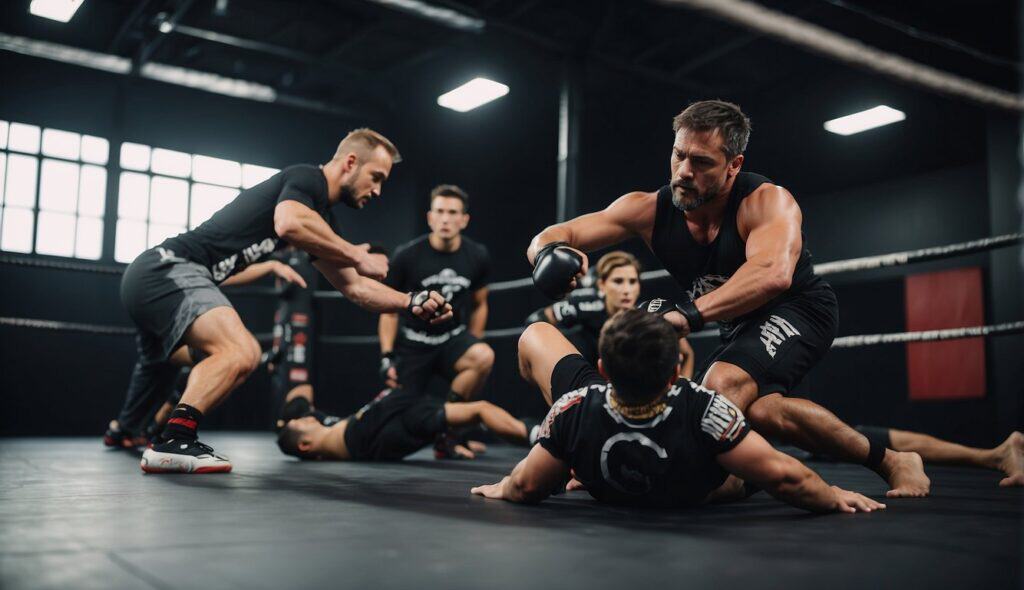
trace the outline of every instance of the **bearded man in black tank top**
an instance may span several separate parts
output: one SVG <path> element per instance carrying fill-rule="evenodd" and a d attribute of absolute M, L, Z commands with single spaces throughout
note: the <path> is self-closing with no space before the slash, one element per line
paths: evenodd
<path fill-rule="evenodd" d="M 541 276 L 559 268 L 564 261 L 579 258 L 578 278 L 588 270 L 586 252 L 641 237 L 685 292 L 678 305 L 664 302 L 649 309 L 663 314 L 683 336 L 701 329 L 706 321 L 720 323 L 721 345 L 696 374 L 703 386 L 722 394 L 743 411 L 756 430 L 814 452 L 870 467 L 890 483 L 889 497 L 927 495 L 930 486 L 918 454 L 897 452 L 873 443 L 823 407 L 808 400 L 784 397 L 825 354 L 835 336 L 838 319 L 837 302 L 831 288 L 815 273 L 801 232 L 802 212 L 791 193 L 762 176 L 741 171 L 751 123 L 737 105 L 721 101 L 703 101 L 691 104 L 674 118 L 670 184 L 654 192 L 629 192 L 604 209 L 545 229 L 533 239 L 527 253 L 538 286 L 553 284 L 550 276 Z M 576 285 L 571 278 L 565 291 Z"/>

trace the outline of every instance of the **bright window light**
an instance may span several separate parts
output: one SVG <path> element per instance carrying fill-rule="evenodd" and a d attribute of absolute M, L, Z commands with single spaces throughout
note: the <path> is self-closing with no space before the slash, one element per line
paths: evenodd
<path fill-rule="evenodd" d="M 83 134 L 81 148 L 81 158 L 84 162 L 102 165 L 106 165 L 108 161 L 109 149 L 109 143 L 107 139 Z"/>
<path fill-rule="evenodd" d="M 36 253 L 69 257 L 74 254 L 75 238 L 75 226 L 76 216 L 72 214 L 41 211 L 38 218 L 38 232 L 36 242 Z"/>
<path fill-rule="evenodd" d="M 41 210 L 56 212 L 75 213 L 77 209 L 77 197 L 79 181 L 79 165 L 77 164 L 58 160 L 44 159 L 41 174 L 39 206 Z M 39 239 L 43 238 L 41 231 Z"/>
<path fill-rule="evenodd" d="M 503 96 L 509 92 L 509 86 L 484 78 L 478 77 L 438 97 L 437 101 L 440 106 L 460 112 L 466 112 Z"/>
<path fill-rule="evenodd" d="M 31 14 L 42 17 L 65 23 L 71 19 L 85 0 L 32 0 L 29 9 Z"/>
<path fill-rule="evenodd" d="M 903 112 L 884 105 L 880 105 L 873 108 L 825 122 L 824 127 L 827 131 L 846 136 L 904 120 L 906 116 Z"/>
<path fill-rule="evenodd" d="M 118 218 L 123 219 L 130 219 L 144 222 L 148 216 L 149 192 L 149 177 L 142 174 L 126 172 L 121 174 L 118 195 Z"/>
<path fill-rule="evenodd" d="M 192 175 L 194 180 L 201 182 L 237 187 L 241 185 L 241 165 L 237 162 L 207 156 L 195 155 L 193 159 Z"/>
<path fill-rule="evenodd" d="M 106 188 L 106 169 L 100 166 L 84 165 L 81 170 L 79 190 L 78 213 L 82 215 L 97 217 L 102 217 L 105 210 Z"/>
<path fill-rule="evenodd" d="M 151 248 L 161 243 L 168 238 L 175 236 L 185 231 L 185 227 L 176 225 L 153 223 L 149 225 L 149 231 L 147 245 Z"/>
<path fill-rule="evenodd" d="M 140 253 L 146 249 L 146 238 L 147 226 L 144 221 L 136 221 L 124 219 L 120 219 L 117 223 L 115 245 L 115 261 L 128 263 L 133 261 Z"/>
<path fill-rule="evenodd" d="M 40 142 L 40 128 L 37 126 L 18 123 L 12 123 L 10 126 L 8 147 L 12 150 L 35 154 L 39 152 Z"/>
<path fill-rule="evenodd" d="M 151 148 L 149 146 L 128 142 L 121 144 L 120 159 L 120 167 L 123 169 L 145 171 L 149 169 Z"/>
<path fill-rule="evenodd" d="M 0 204 L 4 203 L 4 192 L 6 176 L 6 154 L 0 153 Z"/>
<path fill-rule="evenodd" d="M 81 138 L 80 134 L 54 129 L 45 129 L 42 134 L 42 151 L 43 155 L 75 160 L 79 159 L 80 155 L 81 142 Z"/>
<path fill-rule="evenodd" d="M 0 120 L 0 149 L 6 149 L 7 147 L 9 124 L 7 121 Z"/>
<path fill-rule="evenodd" d="M 0 234 L 0 249 L 13 252 L 30 253 L 32 249 L 33 227 L 33 210 L 27 209 L 5 207 Z"/>
<path fill-rule="evenodd" d="M 185 180 L 162 177 L 152 177 L 149 218 L 151 222 L 168 224 L 178 226 L 183 226 L 187 223 L 188 209 L 188 184 Z"/>
<path fill-rule="evenodd" d="M 151 170 L 156 173 L 182 177 L 188 177 L 191 171 L 191 156 L 187 153 L 159 148 L 154 148 L 152 152 Z"/>
<path fill-rule="evenodd" d="M 15 154 L 10 154 L 8 158 L 7 183 L 5 195 L 5 205 L 12 206 L 30 208 L 34 207 L 36 202 L 36 184 L 38 168 L 38 160 L 34 157 Z"/>
<path fill-rule="evenodd" d="M 89 217 L 83 217 L 78 219 L 76 233 L 75 256 L 79 258 L 95 260 L 100 258 L 102 251 L 102 241 L 103 223 L 102 219 Z"/>
<path fill-rule="evenodd" d="M 242 188 L 247 189 L 269 178 L 278 172 L 278 169 L 249 164 L 242 164 Z"/>
<path fill-rule="evenodd" d="M 237 196 L 239 190 L 230 188 L 201 184 L 193 184 L 191 195 L 191 206 L 189 222 L 189 227 L 194 228 L 203 223 Z"/>

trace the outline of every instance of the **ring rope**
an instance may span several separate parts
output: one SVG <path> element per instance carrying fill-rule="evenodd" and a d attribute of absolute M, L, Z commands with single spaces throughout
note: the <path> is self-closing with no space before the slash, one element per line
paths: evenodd
<path fill-rule="evenodd" d="M 868 345 L 915 342 L 937 341 L 996 335 L 1003 335 L 1024 333 L 1024 321 L 1017 321 L 991 325 L 923 331 L 882 334 L 859 335 L 836 338 L 832 344 L 832 348 L 848 348 Z"/>
<path fill-rule="evenodd" d="M 848 348 L 880 344 L 935 341 L 1024 333 L 1024 320 L 991 325 L 911 332 L 883 334 L 854 335 L 836 338 L 831 348 Z M 68 332 L 90 333 L 105 335 L 135 335 L 136 329 L 127 327 L 23 318 L 0 317 L 0 326 L 7 326 Z M 379 343 L 378 336 L 321 336 L 317 341 L 322 344 L 339 345 L 363 345 Z M 520 335 L 524 330 L 524 326 L 511 328 L 485 331 L 486 338 L 497 338 Z M 718 336 L 715 330 L 705 330 L 698 333 L 690 334 L 688 338 L 701 338 Z M 273 339 L 272 333 L 261 333 L 254 335 L 259 342 L 267 342 Z"/>

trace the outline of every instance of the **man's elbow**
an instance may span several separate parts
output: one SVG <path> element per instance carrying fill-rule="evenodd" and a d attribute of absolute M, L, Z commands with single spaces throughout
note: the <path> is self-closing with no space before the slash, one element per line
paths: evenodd
<path fill-rule="evenodd" d="M 301 224 L 294 214 L 290 213 L 285 209 L 278 208 L 275 212 L 274 219 L 274 232 L 282 239 L 289 241 L 296 236 Z"/>
<path fill-rule="evenodd" d="M 519 501 L 522 503 L 533 504 L 541 502 L 550 495 L 550 490 L 547 490 L 536 481 L 524 480 L 517 483 Z"/>
<path fill-rule="evenodd" d="M 790 458 L 772 461 L 766 468 L 764 480 L 757 483 L 775 495 L 789 496 L 799 493 L 803 488 L 809 479 L 811 474 L 809 470 L 797 461 Z"/>

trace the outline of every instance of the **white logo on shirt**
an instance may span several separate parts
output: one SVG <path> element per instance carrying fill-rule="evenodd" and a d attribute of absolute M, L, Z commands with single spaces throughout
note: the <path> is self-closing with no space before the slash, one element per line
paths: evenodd
<path fill-rule="evenodd" d="M 719 275 L 709 274 L 694 279 L 690 289 L 687 293 L 690 299 L 694 300 L 702 296 L 715 290 L 724 284 L 730 277 Z"/>
<path fill-rule="evenodd" d="M 451 301 L 455 295 L 465 289 L 469 288 L 471 282 L 468 278 L 460 276 L 456 271 L 450 268 L 444 268 L 439 273 L 427 277 L 421 281 L 421 285 L 426 288 L 438 287 L 441 293 L 447 301 Z"/>
<path fill-rule="evenodd" d="M 244 260 L 246 266 L 255 262 L 274 251 L 278 242 L 278 238 L 266 238 L 261 241 L 253 244 L 243 249 L 240 253 Z M 238 261 L 239 255 L 240 254 L 236 253 L 214 264 L 211 268 L 211 273 L 216 282 L 221 282 L 233 273 Z"/>

